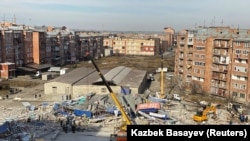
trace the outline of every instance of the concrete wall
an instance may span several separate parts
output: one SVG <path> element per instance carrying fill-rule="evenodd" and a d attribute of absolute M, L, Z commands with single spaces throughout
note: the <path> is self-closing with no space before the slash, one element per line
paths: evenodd
<path fill-rule="evenodd" d="M 77 86 L 73 86 L 73 98 L 77 98 L 78 97 L 89 93 L 94 92 L 97 94 L 101 94 L 100 95 L 104 94 L 108 94 L 110 93 L 106 87 L 106 86 L 90 85 L 75 85 Z M 121 91 L 121 87 L 119 86 L 111 86 L 111 88 L 115 94 L 120 93 Z M 130 88 L 132 93 L 136 93 L 137 95 L 138 89 L 139 88 Z M 102 89 L 106 89 L 106 91 L 102 91 Z"/>
<path fill-rule="evenodd" d="M 45 83 L 44 86 L 44 94 L 50 94 L 54 95 L 63 94 L 72 94 L 72 88 L 71 84 L 62 83 L 58 82 L 48 82 L 50 83 Z"/>

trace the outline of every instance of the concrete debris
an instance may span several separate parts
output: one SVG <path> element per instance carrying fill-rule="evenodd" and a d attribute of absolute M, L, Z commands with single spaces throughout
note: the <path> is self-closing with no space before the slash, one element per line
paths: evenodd
<path fill-rule="evenodd" d="M 113 133 L 115 128 L 117 128 L 122 123 L 121 114 L 109 95 L 100 95 L 93 93 L 75 99 L 59 102 L 43 102 L 11 101 L 17 105 L 14 107 L 7 107 L 1 106 L 0 109 L 1 114 L 0 121 L 0 139 L 20 139 L 29 141 L 41 139 L 45 141 L 50 140 L 56 140 L 57 136 L 63 133 L 65 134 L 69 132 L 75 133 L 77 132 L 81 132 L 85 134 L 91 134 L 94 132 L 101 131 L 107 133 Z M 210 104 L 205 101 L 201 101 L 198 103 L 183 100 L 179 101 L 171 100 L 169 99 L 163 102 L 157 101 L 159 102 L 156 109 L 152 110 L 152 104 L 149 111 L 148 107 L 138 108 L 140 104 L 157 103 L 156 101 L 151 102 L 148 98 L 151 94 L 143 95 L 144 96 L 130 94 L 128 95 L 117 94 L 118 97 L 132 121 L 136 124 L 145 124 L 150 125 L 159 124 L 163 125 L 180 124 L 248 124 L 248 118 L 250 112 L 245 110 L 243 112 L 242 107 L 233 104 L 225 105 L 226 106 L 211 103 L 216 106 L 216 114 L 217 118 L 213 120 L 212 115 L 208 114 L 208 120 L 200 123 L 194 121 L 193 117 L 201 107 L 205 106 Z"/>

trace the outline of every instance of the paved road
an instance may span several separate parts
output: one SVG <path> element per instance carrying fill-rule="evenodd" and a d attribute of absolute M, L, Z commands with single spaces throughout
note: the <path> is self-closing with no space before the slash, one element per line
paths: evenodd
<path fill-rule="evenodd" d="M 73 133 L 70 132 L 66 133 L 62 133 L 54 140 L 57 141 L 73 141 L 71 140 L 78 141 L 109 141 L 110 139 L 109 137 L 105 135 L 106 136 L 95 136 L 90 134 L 82 133 Z"/>

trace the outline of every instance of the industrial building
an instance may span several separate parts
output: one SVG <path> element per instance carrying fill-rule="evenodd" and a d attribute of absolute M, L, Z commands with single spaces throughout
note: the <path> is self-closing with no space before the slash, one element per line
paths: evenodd
<path fill-rule="evenodd" d="M 51 97 L 51 99 L 59 101 L 74 99 L 79 97 L 90 93 L 103 94 L 108 94 L 110 93 L 104 84 L 96 70 L 92 68 L 81 67 L 73 70 L 44 84 L 44 94 Z M 135 94 L 140 94 L 144 92 L 147 86 L 147 72 L 142 70 L 134 70 L 130 68 L 121 66 L 108 70 L 101 70 L 105 78 L 111 87 L 114 93 L 122 93 L 126 94 L 130 93 Z"/>

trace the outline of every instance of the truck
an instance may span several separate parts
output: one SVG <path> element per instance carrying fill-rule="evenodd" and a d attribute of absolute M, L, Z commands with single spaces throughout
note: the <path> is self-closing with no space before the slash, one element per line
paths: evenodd
<path fill-rule="evenodd" d="M 32 79 L 37 79 L 41 78 L 41 74 L 40 71 L 37 71 L 36 74 L 32 75 L 31 76 Z"/>
<path fill-rule="evenodd" d="M 88 54 L 87 53 L 86 57 L 91 60 L 91 61 L 99 75 L 107 88 L 111 96 L 111 97 L 115 104 L 118 108 L 118 109 L 121 113 L 123 121 L 123 122 L 119 128 L 119 129 L 115 131 L 115 133 L 110 135 L 110 141 L 113 141 L 114 138 L 114 141 L 127 141 L 127 125 L 131 125 L 132 123 L 132 122 L 124 109 L 122 105 L 118 99 L 118 98 L 111 88 L 107 81 L 106 80 L 104 76 L 97 65 L 92 57 Z"/>

